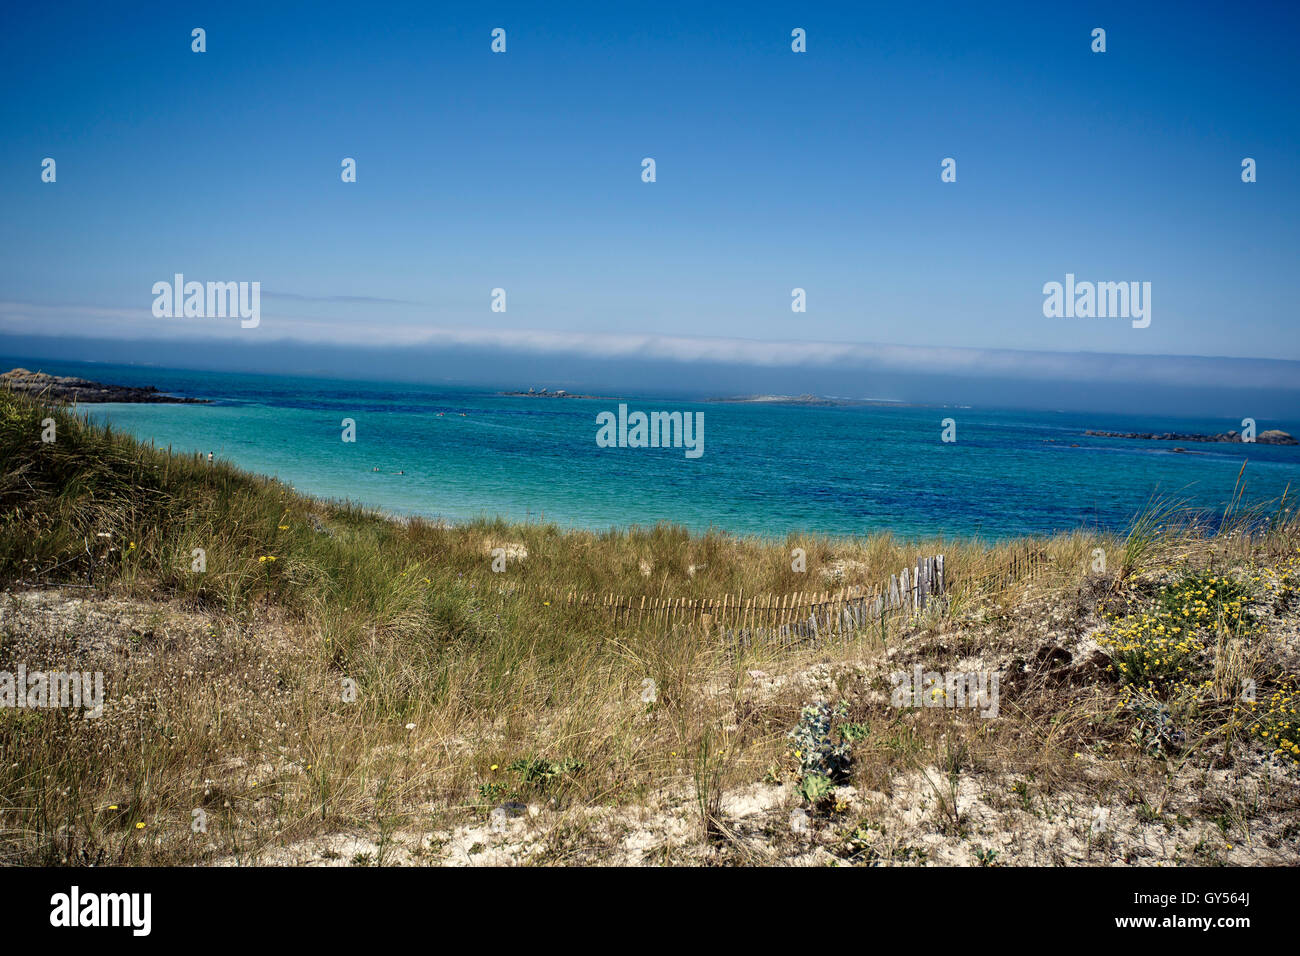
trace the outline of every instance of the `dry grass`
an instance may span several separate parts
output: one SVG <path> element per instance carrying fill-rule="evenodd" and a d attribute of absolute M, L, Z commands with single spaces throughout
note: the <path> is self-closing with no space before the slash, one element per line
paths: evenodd
<path fill-rule="evenodd" d="M 355 863 L 493 859 L 489 811 L 510 801 L 523 805 L 531 862 L 766 862 L 806 858 L 917 862 L 942 855 L 914 844 L 884 806 L 914 806 L 943 845 L 974 845 L 984 810 L 1037 820 L 1058 800 L 1116 801 L 1148 823 L 1206 798 L 1230 829 L 1294 819 L 1296 797 L 1285 771 L 1232 788 L 1214 776 L 1257 751 L 1232 703 L 1243 679 L 1267 691 L 1286 679 L 1295 629 L 1293 571 L 1298 526 L 1290 512 L 1230 514 L 1213 531 L 1165 509 L 1140 518 L 1128 539 L 1082 531 L 1039 540 L 1004 542 L 793 536 L 784 543 L 659 527 L 592 533 L 483 521 L 453 526 L 394 521 L 342 503 L 317 502 L 223 464 L 166 453 L 31 401 L 0 393 L 0 580 L 4 587 L 0 668 L 103 670 L 109 705 L 98 720 L 67 711 L 0 711 L 0 858 L 12 862 L 158 864 L 262 859 L 276 848 L 364 832 Z M 1151 603 L 1164 581 L 1208 570 L 1249 572 L 1270 632 L 1215 634 L 1208 695 L 1178 712 L 1192 739 L 1178 755 L 1155 761 L 1132 744 L 1120 686 L 1093 640 L 1104 615 Z M 568 591 L 695 597 L 875 586 L 921 554 L 944 553 L 955 593 L 927 613 L 819 646 L 732 645 L 685 626 L 614 624 L 598 609 L 563 606 Z M 851 786 L 815 811 L 811 844 L 785 825 L 794 797 L 789 732 L 810 700 L 844 701 L 847 721 L 870 728 L 853 746 Z M 1001 719 L 956 710 L 891 707 L 889 674 L 919 662 L 929 669 L 1003 669 Z M 1010 592 L 978 587 L 1028 548 L 1046 555 L 1046 573 Z M 1085 859 L 1122 859 L 1123 849 L 1087 837 Z M 507 571 L 492 572 L 491 548 L 507 547 Z M 41 419 L 54 417 L 58 441 L 41 443 Z M 807 551 L 807 573 L 791 570 L 793 548 Z M 659 834 L 632 854 L 630 832 Z M 1111 558 L 1111 571 L 1092 570 L 1097 548 Z M 971 795 L 976 780 L 1004 796 Z M 206 570 L 192 571 L 195 549 L 204 551 Z M 483 832 L 458 851 L 456 834 Z"/>

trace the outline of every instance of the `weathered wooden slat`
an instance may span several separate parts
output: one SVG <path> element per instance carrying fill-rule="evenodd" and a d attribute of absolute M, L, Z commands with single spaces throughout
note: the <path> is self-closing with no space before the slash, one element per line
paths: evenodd
<path fill-rule="evenodd" d="M 570 589 L 560 598 L 566 606 L 599 607 L 617 624 L 660 622 L 668 626 L 707 624 L 746 642 L 765 632 L 778 639 L 853 634 L 892 611 L 922 612 L 950 590 L 944 555 L 919 556 L 914 565 L 904 567 L 885 584 L 870 587 L 859 584 L 842 585 L 837 590 L 797 591 L 780 594 L 724 594 L 721 598 L 653 596 L 627 597 L 610 592 L 592 593 Z M 1034 577 L 1046 561 L 1041 554 L 1026 550 L 1013 554 L 1005 565 L 980 579 L 968 582 L 968 586 L 999 585 Z M 543 594 L 541 587 L 525 583 L 504 593 Z"/>

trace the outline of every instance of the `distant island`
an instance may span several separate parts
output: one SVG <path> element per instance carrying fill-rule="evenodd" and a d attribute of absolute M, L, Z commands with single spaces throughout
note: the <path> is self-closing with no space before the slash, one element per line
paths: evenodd
<path fill-rule="evenodd" d="M 510 391 L 500 392 L 501 395 L 511 397 L 555 398 L 564 399 L 596 399 L 609 401 L 616 400 L 611 397 L 572 393 L 562 389 L 550 389 L 546 388 L 536 389 L 531 387 L 526 391 Z"/>
<path fill-rule="evenodd" d="M 60 402 L 87 403 L 145 403 L 198 404 L 209 403 L 206 399 L 178 397 L 159 392 L 156 387 L 137 387 L 106 384 L 74 377 L 56 376 L 41 372 L 32 372 L 23 368 L 16 368 L 0 375 L 0 388 L 33 397 Z"/>
<path fill-rule="evenodd" d="M 710 403 L 739 404 L 776 404 L 821 407 L 862 406 L 917 407 L 911 403 L 898 401 L 871 399 L 849 399 L 831 398 L 809 394 L 796 396 L 780 395 L 758 395 L 708 398 L 703 401 Z"/>
<path fill-rule="evenodd" d="M 1148 433 L 1116 432 L 1097 430 L 1088 430 L 1084 433 L 1088 436 L 1126 439 L 1216 443 L 1243 443 L 1243 437 L 1235 430 L 1213 435 L 1168 432 L 1164 433 Z M 1255 437 L 1255 442 L 1261 444 L 1296 445 L 1300 443 L 1285 431 L 1273 429 L 1261 432 Z"/>

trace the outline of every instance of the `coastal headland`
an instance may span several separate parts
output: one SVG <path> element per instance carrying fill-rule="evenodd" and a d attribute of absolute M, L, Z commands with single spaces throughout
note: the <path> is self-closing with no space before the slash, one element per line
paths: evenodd
<path fill-rule="evenodd" d="M 140 403 L 163 404 L 207 404 L 207 399 L 177 396 L 163 393 L 153 386 L 142 387 L 107 384 L 75 377 L 57 376 L 38 371 L 32 372 L 22 367 L 0 374 L 0 390 L 7 390 L 35 398 L 65 403 Z"/>

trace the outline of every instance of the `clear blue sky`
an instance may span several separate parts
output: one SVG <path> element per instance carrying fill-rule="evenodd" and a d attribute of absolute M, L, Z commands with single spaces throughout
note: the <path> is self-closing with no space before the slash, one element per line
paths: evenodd
<path fill-rule="evenodd" d="M 433 328 L 510 341 L 517 331 L 572 333 L 565 341 L 611 342 L 635 334 L 731 339 L 1300 359 L 1296 304 L 1300 196 L 1298 4 L 1109 3 L 739 4 L 417 4 L 8 4 L 0 22 L 0 333 L 78 334 L 128 338 L 207 334 L 216 326 L 151 318 L 151 284 L 183 271 L 189 279 L 261 281 L 263 327 L 242 333 L 229 322 L 211 334 L 323 342 L 412 342 Z M 1124 320 L 1043 318 L 1041 286 L 1070 272 L 1082 279 L 1152 282 L 1152 326 L 1136 331 Z M 491 288 L 507 289 L 508 313 L 489 311 Z M 807 289 L 808 313 L 790 312 L 790 289 Z M 342 157 L 358 160 L 358 183 L 340 182 Z M 507 29 L 508 53 L 489 51 L 492 28 Z M 940 183 L 942 158 L 958 160 L 958 182 Z M 39 181 L 43 157 L 57 159 L 58 183 Z M 207 29 L 207 53 L 191 53 L 191 28 Z M 1240 161 L 1257 159 L 1258 183 L 1241 183 Z M 807 30 L 808 53 L 790 52 L 792 28 Z M 1092 28 L 1107 29 L 1107 53 L 1090 52 Z M 655 157 L 659 181 L 642 183 L 640 161 Z"/>

